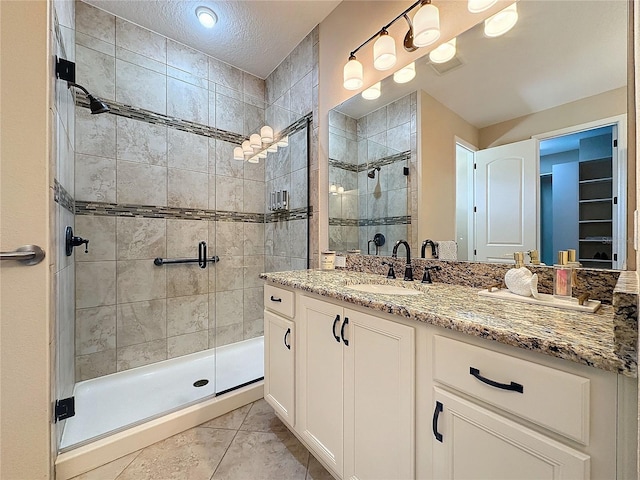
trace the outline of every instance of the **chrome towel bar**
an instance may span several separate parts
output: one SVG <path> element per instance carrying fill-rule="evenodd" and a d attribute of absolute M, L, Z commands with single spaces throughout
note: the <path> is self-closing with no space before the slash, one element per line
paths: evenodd
<path fill-rule="evenodd" d="M 29 266 L 39 264 L 45 257 L 45 252 L 38 245 L 24 245 L 12 252 L 0 252 L 0 260 L 14 260 L 19 261 L 23 264 Z"/>

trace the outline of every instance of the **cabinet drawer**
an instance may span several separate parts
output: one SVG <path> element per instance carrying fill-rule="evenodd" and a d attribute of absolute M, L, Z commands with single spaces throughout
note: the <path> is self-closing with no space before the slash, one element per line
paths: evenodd
<path fill-rule="evenodd" d="M 281 314 L 290 318 L 294 318 L 294 299 L 295 297 L 293 292 L 267 284 L 264 288 L 264 306 L 268 309 Z"/>
<path fill-rule="evenodd" d="M 589 379 L 457 341 L 435 335 L 434 340 L 434 380 L 450 386 L 458 390 L 586 445 L 589 438 Z"/>

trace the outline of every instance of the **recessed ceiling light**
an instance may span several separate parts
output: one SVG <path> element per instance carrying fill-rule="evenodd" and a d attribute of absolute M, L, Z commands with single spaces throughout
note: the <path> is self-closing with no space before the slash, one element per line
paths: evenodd
<path fill-rule="evenodd" d="M 204 6 L 200 6 L 196 8 L 196 14 L 200 22 L 204 27 L 209 28 L 213 28 L 217 21 L 217 17 L 215 13 L 209 8 Z"/>

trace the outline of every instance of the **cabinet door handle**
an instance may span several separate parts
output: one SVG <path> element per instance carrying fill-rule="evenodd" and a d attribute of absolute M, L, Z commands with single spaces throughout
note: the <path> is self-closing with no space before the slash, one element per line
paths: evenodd
<path fill-rule="evenodd" d="M 290 350 L 291 349 L 291 345 L 287 343 L 287 336 L 289 336 L 291 332 L 291 330 L 292 329 L 288 328 L 284 336 L 283 341 L 286 348 Z"/>
<path fill-rule="evenodd" d="M 349 345 L 349 341 L 345 338 L 344 334 L 345 328 L 349 323 L 349 320 L 346 316 L 341 327 L 341 330 L 340 335 L 343 342 L 345 346 L 348 346 Z"/>
<path fill-rule="evenodd" d="M 442 434 L 438 432 L 438 425 L 439 415 L 443 410 L 443 404 L 437 400 L 432 420 L 432 427 L 433 433 L 437 441 L 443 442 L 443 438 Z"/>
<path fill-rule="evenodd" d="M 282 302 L 282 299 L 278 297 L 274 297 L 273 294 L 270 298 L 271 301 L 276 302 Z"/>
<path fill-rule="evenodd" d="M 336 326 L 340 321 L 340 315 L 336 315 L 335 319 L 333 323 L 332 329 L 332 333 L 335 339 L 339 344 L 340 342 L 340 338 L 336 333 Z"/>
<path fill-rule="evenodd" d="M 510 391 L 514 391 L 519 393 L 523 393 L 523 385 L 513 382 L 509 384 L 500 383 L 487 378 L 480 375 L 480 371 L 474 367 L 470 367 L 470 374 L 480 381 L 488 385 L 501 389 Z"/>

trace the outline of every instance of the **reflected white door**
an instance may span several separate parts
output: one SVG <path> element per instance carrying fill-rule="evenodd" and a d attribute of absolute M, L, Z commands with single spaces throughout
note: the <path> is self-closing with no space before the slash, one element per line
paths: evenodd
<path fill-rule="evenodd" d="M 532 139 L 476 152 L 476 191 L 475 204 L 476 250 L 475 261 L 504 262 L 513 259 L 513 252 L 537 249 L 537 182 L 538 140 Z"/>

